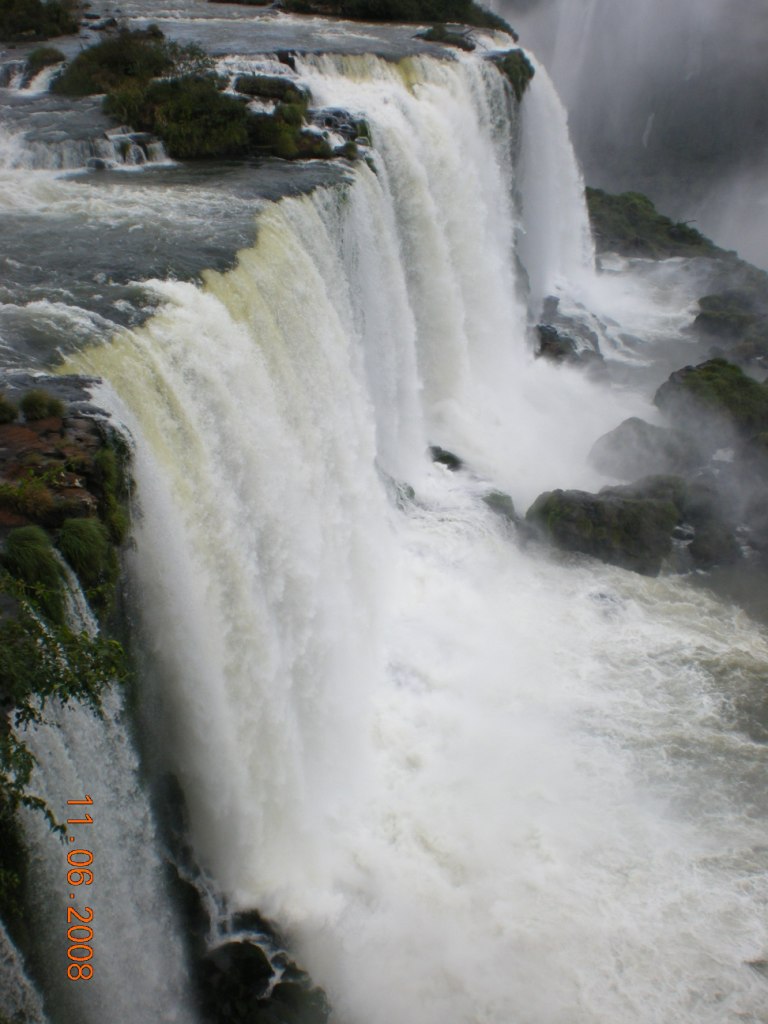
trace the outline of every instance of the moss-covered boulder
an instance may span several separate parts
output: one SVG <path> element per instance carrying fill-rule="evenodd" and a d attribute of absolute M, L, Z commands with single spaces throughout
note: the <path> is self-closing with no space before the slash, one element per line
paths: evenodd
<path fill-rule="evenodd" d="M 616 252 L 622 255 L 660 259 L 675 256 L 713 256 L 722 252 L 689 224 L 674 221 L 658 212 L 650 199 L 638 191 L 614 195 L 599 189 L 587 188 L 586 195 L 590 218 L 598 250 Z"/>
<path fill-rule="evenodd" d="M 711 447 L 730 444 L 733 436 L 748 438 L 768 431 L 768 387 L 747 376 L 739 367 L 719 357 L 696 366 L 688 366 L 674 373 L 658 390 L 654 398 L 654 403 L 677 423 L 694 431 Z"/>
<path fill-rule="evenodd" d="M 522 49 L 516 49 L 500 55 L 493 56 L 491 60 L 507 78 L 511 85 L 517 101 L 521 101 L 526 90 L 534 76 L 535 70 Z"/>
<path fill-rule="evenodd" d="M 650 500 L 668 502 L 677 512 L 676 528 L 673 532 L 673 538 L 682 541 L 683 557 L 679 561 L 679 568 L 683 571 L 693 568 L 707 570 L 719 565 L 730 565 L 740 560 L 743 554 L 736 538 L 737 524 L 729 504 L 721 492 L 716 478 L 703 474 L 687 480 L 679 476 L 657 474 L 641 478 L 630 484 L 603 489 L 600 494 L 610 494 L 633 500 Z"/>
<path fill-rule="evenodd" d="M 620 425 L 597 440 L 590 451 L 589 460 L 594 467 L 604 474 L 626 480 L 632 480 L 653 474 L 680 474 L 692 469 L 700 461 L 694 443 L 682 431 L 655 426 L 635 416 L 624 421 Z"/>
<path fill-rule="evenodd" d="M 611 564 L 650 576 L 657 575 L 672 546 L 672 534 L 679 517 L 675 504 L 667 500 L 623 496 L 606 491 L 596 494 L 579 491 L 556 490 L 539 496 L 526 514 L 526 521 L 560 549 L 589 555 Z"/>
<path fill-rule="evenodd" d="M 513 500 L 510 495 L 498 490 L 493 490 L 483 495 L 483 501 L 497 516 L 509 523 L 519 523 L 519 518 L 516 512 Z"/>

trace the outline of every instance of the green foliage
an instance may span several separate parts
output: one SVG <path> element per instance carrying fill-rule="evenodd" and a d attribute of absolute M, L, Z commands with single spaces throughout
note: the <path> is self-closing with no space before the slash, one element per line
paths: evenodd
<path fill-rule="evenodd" d="M 53 0 L 46 2 L 39 0 L 0 0 L 0 41 L 44 40 L 50 37 L 77 32 L 78 22 L 75 13 L 75 4 L 67 1 Z"/>
<path fill-rule="evenodd" d="M 99 514 L 106 527 L 113 542 L 119 545 L 124 541 L 128 528 L 128 517 L 124 507 L 130 495 L 130 480 L 128 471 L 129 449 L 120 435 L 112 434 L 94 457 L 94 472 L 93 484 L 99 495 Z"/>
<path fill-rule="evenodd" d="M 634 192 L 612 195 L 598 189 L 586 188 L 586 196 L 593 230 L 598 248 L 602 251 L 614 251 L 624 255 L 663 258 L 674 256 L 697 256 L 716 255 L 719 251 L 709 240 L 685 223 L 675 223 L 670 218 L 658 213 L 650 199 L 641 193 Z"/>
<path fill-rule="evenodd" d="M 212 67 L 212 60 L 196 45 L 183 46 L 166 40 L 154 30 L 139 31 L 123 31 L 81 52 L 51 85 L 51 91 L 62 95 L 79 96 L 112 92 L 132 84 L 145 84 L 155 77 L 166 75 L 202 74 Z"/>
<path fill-rule="evenodd" d="M 309 99 L 306 91 L 289 79 L 279 76 L 255 75 L 241 75 L 234 81 L 234 87 L 237 92 L 256 98 L 279 101 L 283 103 L 300 105 L 305 113 L 309 103 Z"/>
<path fill-rule="evenodd" d="M 33 389 L 23 396 L 20 403 L 21 410 L 27 420 L 32 421 L 53 417 L 61 417 L 64 412 L 64 405 L 60 400 L 39 389 Z"/>
<path fill-rule="evenodd" d="M 15 404 L 10 401 L 5 395 L 0 394 L 0 424 L 6 424 L 16 421 L 18 414 L 18 409 Z"/>
<path fill-rule="evenodd" d="M 40 810 L 53 828 L 63 832 L 44 801 L 28 790 L 35 760 L 18 734 L 30 723 L 42 721 L 47 702 L 54 699 L 64 703 L 74 700 L 87 704 L 96 714 L 100 713 L 103 689 L 111 682 L 122 683 L 127 675 L 124 654 L 119 644 L 101 637 L 75 632 L 64 624 L 46 617 L 46 610 L 37 592 L 32 594 L 6 571 L 0 574 L 0 702 L 11 711 L 16 732 L 12 732 L 8 722 L 0 720 L 0 916 L 12 915 L 24 871 L 24 853 L 14 819 L 15 812 L 21 805 Z"/>
<path fill-rule="evenodd" d="M 30 74 L 34 76 L 46 67 L 60 63 L 66 59 L 64 54 L 59 50 L 53 47 L 38 47 L 29 54 L 27 58 L 27 67 Z"/>
<path fill-rule="evenodd" d="M 85 589 L 90 592 L 114 581 L 118 570 L 117 557 L 107 529 L 99 520 L 90 518 L 67 519 L 63 524 L 58 534 L 57 543 L 58 549 L 77 575 Z"/>
<path fill-rule="evenodd" d="M 492 28 L 510 32 L 510 27 L 502 18 L 483 8 L 472 0 L 327 0 L 285 0 L 285 9 L 294 13 L 317 13 L 358 20 L 410 23 L 439 22 L 455 22 L 474 26 Z"/>
<path fill-rule="evenodd" d="M 475 44 L 467 37 L 457 32 L 452 32 L 448 30 L 444 24 L 438 24 L 431 27 L 424 32 L 419 34 L 419 38 L 432 42 L 437 42 L 446 45 L 450 45 L 461 49 L 470 52 L 475 49 Z"/>
<path fill-rule="evenodd" d="M 315 132 L 306 131 L 302 126 L 303 119 L 300 115 L 300 108 L 292 104 L 279 104 L 275 114 L 258 114 L 250 115 L 248 123 L 249 145 L 252 150 L 263 155 L 272 155 L 289 160 L 304 158 L 327 159 L 333 155 L 330 145 L 324 137 Z"/>
<path fill-rule="evenodd" d="M 45 520 L 54 508 L 54 498 L 46 482 L 30 471 L 13 483 L 0 483 L 0 507 L 6 508 L 32 519 Z"/>
<path fill-rule="evenodd" d="M 143 130 L 153 132 L 162 137 L 171 156 L 177 159 L 208 157 L 235 156 L 245 154 L 248 142 L 248 113 L 243 102 L 221 92 L 215 77 L 191 75 L 177 79 L 152 82 L 145 87 L 124 86 L 107 97 L 104 108 L 106 112 Z"/>
<path fill-rule="evenodd" d="M 535 72 L 533 67 L 523 51 L 516 49 L 491 59 L 507 78 L 512 86 L 516 99 L 520 102 Z"/>
<path fill-rule="evenodd" d="M 62 623 L 64 619 L 64 597 L 62 569 L 57 559 L 49 537 L 40 526 L 24 526 L 11 531 L 6 539 L 5 548 L 0 558 L 5 569 L 22 584 L 27 595 L 34 596 L 48 618 L 57 623 Z"/>

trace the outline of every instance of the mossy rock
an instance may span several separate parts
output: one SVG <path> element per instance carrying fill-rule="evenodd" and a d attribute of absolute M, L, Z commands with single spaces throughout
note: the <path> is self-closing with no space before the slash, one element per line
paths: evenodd
<path fill-rule="evenodd" d="M 516 523 L 518 519 L 513 500 L 509 495 L 502 491 L 494 490 L 483 495 L 483 501 L 493 512 L 501 518 L 509 522 Z"/>
<path fill-rule="evenodd" d="M 652 474 L 677 474 L 691 469 L 698 463 L 698 453 L 692 441 L 681 431 L 652 425 L 637 417 L 631 417 L 596 441 L 589 454 L 589 462 L 602 473 L 622 479 L 631 480 Z"/>
<path fill-rule="evenodd" d="M 614 195 L 599 189 L 586 188 L 588 209 L 597 246 L 600 251 L 613 251 L 623 255 L 660 259 L 675 256 L 711 256 L 720 254 L 721 250 L 688 224 L 674 221 L 658 212 L 650 199 L 638 191 Z"/>
<path fill-rule="evenodd" d="M 728 428 L 744 438 L 768 431 L 768 386 L 759 383 L 747 375 L 737 366 L 723 359 L 716 358 L 694 367 L 689 366 L 675 372 L 658 390 L 654 398 L 655 405 L 683 425 L 693 419 L 693 429 L 701 436 L 703 432 L 708 435 L 709 446 L 729 443 Z"/>
<path fill-rule="evenodd" d="M 64 405 L 60 400 L 44 391 L 39 389 L 34 389 L 24 394 L 20 402 L 20 408 L 26 420 L 31 421 L 41 420 L 51 417 L 61 417 L 64 412 Z"/>
<path fill-rule="evenodd" d="M 523 51 L 518 48 L 501 55 L 492 57 L 492 61 L 506 77 L 510 83 L 518 103 L 522 100 L 524 94 L 535 74 L 535 70 Z"/>
<path fill-rule="evenodd" d="M 663 560 L 670 554 L 672 532 L 678 521 L 678 511 L 671 502 L 657 499 L 623 497 L 612 493 L 590 494 L 585 492 L 556 490 L 539 496 L 526 514 L 526 520 L 562 550 L 582 553 L 644 575 L 655 576 L 660 570 Z"/>
<path fill-rule="evenodd" d="M 728 291 L 721 293 L 708 295 L 699 299 L 700 312 L 694 322 L 695 329 L 701 333 L 720 339 L 733 340 L 743 337 L 757 321 L 755 299 L 748 292 Z"/>

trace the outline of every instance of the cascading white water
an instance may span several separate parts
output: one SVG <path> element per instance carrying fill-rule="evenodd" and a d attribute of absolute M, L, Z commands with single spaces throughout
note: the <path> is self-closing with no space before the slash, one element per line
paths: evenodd
<path fill-rule="evenodd" d="M 0 924 L 0 1013 L 10 1020 L 19 1017 L 31 1024 L 48 1024 L 43 1009 L 42 999 L 25 974 L 22 959 L 4 927 Z"/>
<path fill-rule="evenodd" d="M 747 963 L 766 956 L 764 810 L 766 750 L 730 728 L 725 713 L 732 692 L 755 688 L 768 652 L 758 628 L 673 579 L 654 580 L 522 549 L 479 497 L 489 486 L 503 486 L 523 505 L 545 486 L 591 485 L 585 457 L 594 438 L 645 403 L 530 359 L 515 269 L 515 112 L 499 74 L 475 59 L 389 63 L 370 58 L 304 58 L 299 69 L 319 102 L 361 110 L 374 130 L 375 170 L 359 165 L 353 183 L 269 207 L 259 216 L 256 243 L 227 274 L 207 274 L 204 286 L 156 281 L 161 308 L 145 325 L 76 360 L 112 382 L 138 440 L 136 472 L 141 504 L 132 569 L 144 611 L 143 638 L 152 667 L 147 696 L 159 710 L 165 756 L 186 791 L 197 853 L 233 908 L 258 907 L 287 926 L 316 979 L 327 987 L 339 1022 L 430 1024 L 612 1024 L 764 1022 L 764 981 Z M 552 116 L 539 130 L 552 210 L 575 188 L 571 164 L 558 172 L 550 163 L 565 147 L 562 118 Z M 465 455 L 474 473 L 453 475 L 424 457 L 430 441 Z M 389 476 L 414 485 L 415 501 L 387 502 Z M 551 273 L 539 256 L 544 288 L 568 269 Z"/>
<path fill-rule="evenodd" d="M 25 132 L 12 131 L 0 126 L 0 171 L 21 169 L 58 171 L 83 169 L 94 161 L 100 161 L 111 167 L 138 168 L 150 163 L 165 164 L 169 162 L 162 143 L 156 140 L 139 147 L 127 129 L 118 129 L 103 135 L 96 135 L 92 138 L 74 139 L 70 138 L 45 140 L 29 139 Z"/>
<path fill-rule="evenodd" d="M 105 694 L 103 717 L 75 701 L 65 706 L 52 703 L 46 708 L 43 723 L 28 728 L 21 737 L 37 760 L 29 790 L 43 799 L 59 823 L 89 813 L 94 823 L 69 826 L 66 840 L 51 830 L 40 811 L 24 811 L 23 820 L 30 856 L 28 872 L 30 927 L 39 961 L 45 965 L 46 1004 L 54 1021 L 119 1022 L 123 1024 L 147 1024 L 148 1020 L 192 1024 L 195 1018 L 190 1007 L 189 981 L 184 965 L 183 945 L 166 890 L 156 830 L 139 775 L 138 759 L 126 720 L 123 695 L 112 689 Z M 92 978 L 69 978 L 67 929 L 79 923 L 67 913 L 72 907 L 87 921 L 86 907 L 92 908 Z M 68 619 L 72 629 L 94 635 L 98 626 L 75 577 L 64 564 L 68 587 Z M 69 885 L 67 853 L 74 848 L 92 853 L 93 884 Z M 93 799 L 90 806 L 68 806 L 67 800 L 82 800 L 88 795 Z M 79 854 L 76 863 L 88 860 Z M 83 957 L 82 947 L 74 955 Z"/>
<path fill-rule="evenodd" d="M 529 276 L 532 304 L 536 310 L 545 296 L 572 291 L 594 275 L 595 253 L 584 195 L 584 182 L 568 137 L 566 112 L 545 68 L 530 57 L 535 69 L 535 87 L 531 88 L 522 112 L 521 179 L 520 189 L 525 216 L 524 231 L 520 244 L 520 256 Z"/>

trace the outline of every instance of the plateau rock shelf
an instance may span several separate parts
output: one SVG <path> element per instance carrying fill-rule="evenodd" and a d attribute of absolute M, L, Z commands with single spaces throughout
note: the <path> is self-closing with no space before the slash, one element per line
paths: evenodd
<path fill-rule="evenodd" d="M 115 534 L 125 572 L 111 612 L 91 618 L 82 574 L 65 573 L 68 628 L 91 638 L 110 630 L 131 651 L 132 682 L 107 686 L 98 699 L 49 700 L 41 721 L 12 732 L 37 759 L 28 787 L 60 821 L 84 791 L 93 797 L 93 979 L 67 978 L 68 844 L 33 806 L 15 812 L 29 862 L 0 942 L 0 1018 L 47 1024 L 276 1024 L 656 1024 L 764 1024 L 768 935 L 766 631 L 714 586 L 721 559 L 696 554 L 717 528 L 734 560 L 762 571 L 763 387 L 709 351 L 713 340 L 691 330 L 699 299 L 752 272 L 710 250 L 655 260 L 595 253 L 584 189 L 562 106 L 544 66 L 528 53 L 525 90 L 503 64 L 519 44 L 497 26 L 447 30 L 462 46 L 422 38 L 423 26 L 370 24 L 195 0 L 130 0 L 120 8 L 129 29 L 157 23 L 167 39 L 207 49 L 229 97 L 248 79 L 250 114 L 292 119 L 325 143 L 323 160 L 282 160 L 260 154 L 181 165 L 136 126 L 108 125 L 94 99 L 57 99 L 11 70 L 0 93 L 0 229 L 17 237 L 5 258 L 0 327 L 10 434 L 33 433 L 15 407 L 31 368 L 82 375 L 87 395 L 68 396 L 61 425 L 91 419 L 122 453 L 133 480 L 119 494 L 131 513 L 129 542 Z M 728 414 L 748 392 L 755 423 L 735 434 L 711 396 L 668 421 L 652 399 L 673 371 L 694 362 L 707 368 L 676 375 L 664 394 L 716 376 Z M 61 547 L 61 526 L 18 502 L 19 481 L 3 482 L 3 537 L 38 526 Z M 27 469 L 56 491 L 50 443 Z M 578 518 L 563 519 L 564 496 L 576 496 Z M 52 132 L 61 116 L 78 145 Z"/>

